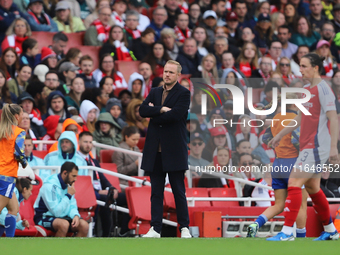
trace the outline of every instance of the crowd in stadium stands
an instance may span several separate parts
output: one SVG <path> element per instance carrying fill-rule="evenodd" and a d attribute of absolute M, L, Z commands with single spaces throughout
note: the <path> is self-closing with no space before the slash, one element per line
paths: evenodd
<path fill-rule="evenodd" d="M 139 152 L 137 145 L 139 138 L 148 135 L 148 119 L 140 116 L 138 109 L 153 87 L 163 86 L 162 76 L 165 63 L 169 60 L 177 60 L 182 66 L 182 74 L 179 83 L 191 91 L 192 99 L 187 125 L 188 134 L 189 164 L 193 166 L 234 166 L 238 171 L 225 173 L 264 184 L 270 184 L 270 179 L 261 172 L 241 172 L 241 166 L 261 166 L 273 163 L 276 153 L 261 140 L 270 122 L 264 120 L 273 118 L 280 109 L 268 116 L 257 116 L 246 110 L 246 115 L 233 115 L 233 94 L 226 90 L 218 88 L 217 92 L 224 105 L 214 108 L 209 99 L 207 115 L 201 115 L 202 89 L 196 89 L 190 78 L 200 78 L 209 85 L 222 84 L 234 84 L 245 94 L 248 88 L 256 89 L 258 96 L 253 107 L 262 108 L 270 105 L 274 96 L 273 89 L 279 90 L 284 87 L 303 87 L 305 83 L 299 70 L 299 61 L 304 54 L 314 52 L 325 58 L 322 74 L 327 79 L 336 97 L 337 113 L 340 111 L 340 0 L 272 0 L 268 1 L 246 0 L 96 0 L 0 0 L 0 37 L 1 49 L 0 72 L 0 110 L 4 104 L 15 103 L 21 105 L 25 113 L 20 127 L 27 131 L 26 154 L 31 165 L 60 165 L 66 161 L 73 161 L 77 166 L 100 165 L 92 159 L 100 156 L 100 148 L 89 159 L 84 140 L 89 139 L 101 143 Z M 112 159 L 120 173 L 133 176 L 138 174 L 138 158 L 122 153 L 115 153 Z M 196 184 L 200 187 L 234 187 L 234 182 L 223 178 L 208 178 L 203 172 L 192 172 L 193 176 L 199 180 Z M 328 197 L 339 197 L 340 179 L 332 175 L 323 175 L 322 188 Z M 42 160 L 32 155 L 34 148 L 30 140 L 56 140 L 56 144 L 43 146 L 50 153 Z M 107 180 L 95 188 L 97 197 L 105 201 L 105 188 L 111 186 Z M 260 191 L 246 185 L 243 188 L 244 196 L 260 196 Z M 248 123 L 251 119 L 254 126 L 264 121 L 264 126 L 253 127 L 240 125 L 230 125 L 231 121 Z M 50 176 L 50 170 L 40 170 L 40 175 L 43 180 Z M 103 225 L 111 225 L 105 219 L 110 214 L 102 209 Z M 228 120 L 227 124 L 213 124 L 215 118 Z M 78 174 L 86 174 L 86 170 L 81 169 Z M 95 172 L 94 178 L 99 179 Z"/>

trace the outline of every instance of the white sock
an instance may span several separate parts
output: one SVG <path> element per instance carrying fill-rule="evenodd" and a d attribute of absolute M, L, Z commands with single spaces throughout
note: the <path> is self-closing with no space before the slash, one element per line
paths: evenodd
<path fill-rule="evenodd" d="M 332 233 L 336 231 L 336 229 L 333 223 L 331 223 L 327 225 L 322 226 L 324 227 L 324 231 L 330 233 Z"/>
<path fill-rule="evenodd" d="M 287 235 L 292 235 L 293 231 L 293 227 L 289 227 L 284 225 L 281 231 L 282 232 Z"/>

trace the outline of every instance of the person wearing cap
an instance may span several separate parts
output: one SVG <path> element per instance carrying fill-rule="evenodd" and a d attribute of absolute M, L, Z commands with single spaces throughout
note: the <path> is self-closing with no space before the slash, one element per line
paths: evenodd
<path fill-rule="evenodd" d="M 147 8 L 148 9 L 149 7 L 145 1 L 146 0 L 131 0 L 129 1 L 128 2 L 128 10 L 132 10 L 136 11 L 140 14 L 139 17 L 139 24 L 137 27 L 138 30 L 142 32 L 150 25 L 150 20 L 147 16 L 142 14 L 141 11 L 142 13 L 143 8 Z"/>
<path fill-rule="evenodd" d="M 65 33 L 70 33 L 84 31 L 85 27 L 81 19 L 77 16 L 73 17 L 71 13 L 71 7 L 69 2 L 65 0 L 57 3 L 55 10 L 56 11 L 56 15 L 57 16 L 52 19 L 57 23 L 58 29 L 59 31 L 63 31 Z"/>
<path fill-rule="evenodd" d="M 229 31 L 228 38 L 229 44 L 231 44 L 235 46 L 237 46 L 239 41 L 241 40 L 242 32 L 242 30 L 237 26 L 239 25 L 238 18 L 237 14 L 233 11 L 228 13 L 227 13 L 226 17 L 227 25 L 226 25 Z"/>
<path fill-rule="evenodd" d="M 110 24 L 111 16 L 112 13 L 110 8 L 108 7 L 104 7 L 98 10 L 98 19 L 94 20 L 89 28 L 86 30 L 84 38 L 84 44 L 86 45 L 97 46 L 101 46 L 108 40 L 109 36 L 109 32 L 111 28 Z"/>
<path fill-rule="evenodd" d="M 211 8 L 216 14 L 218 18 L 217 25 L 218 26 L 225 26 L 226 24 L 225 18 L 226 6 L 226 1 L 224 0 L 212 0 L 211 3 Z"/>
<path fill-rule="evenodd" d="M 333 75 L 338 69 L 337 62 L 334 56 L 332 56 L 330 49 L 330 44 L 328 41 L 324 40 L 321 40 L 317 43 L 316 52 L 320 57 L 326 58 L 325 59 L 323 62 L 323 70 L 320 75 L 324 75 L 328 77 L 333 77 Z"/>
<path fill-rule="evenodd" d="M 127 4 L 125 0 L 114 0 L 113 3 L 113 11 L 111 16 L 116 25 L 120 26 L 120 27 L 124 28 L 125 24 L 126 17 L 125 13 L 127 9 Z"/>
<path fill-rule="evenodd" d="M 57 61 L 58 61 L 56 53 L 51 49 L 47 47 L 43 47 L 41 50 L 41 64 L 42 64 L 48 67 L 49 70 L 55 70 L 57 65 Z"/>
<path fill-rule="evenodd" d="M 273 31 L 272 33 L 271 20 L 270 15 L 266 13 L 260 13 L 258 17 L 258 21 L 254 29 L 255 30 L 254 34 L 255 34 L 254 42 L 257 47 L 262 48 L 268 48 L 270 43 L 271 42 L 273 38 L 272 37 Z"/>
<path fill-rule="evenodd" d="M 27 9 L 28 17 L 31 23 L 35 23 L 38 30 L 36 31 L 56 32 L 58 32 L 58 27 L 56 23 L 49 15 L 44 12 L 43 0 L 30 0 Z"/>
<path fill-rule="evenodd" d="M 291 40 L 291 42 L 299 46 L 301 45 L 305 45 L 309 47 L 310 47 L 321 38 L 320 34 L 315 31 L 313 31 L 311 26 L 308 20 L 304 16 L 300 16 L 296 21 L 297 28 L 296 31 L 298 32 L 293 33 Z"/>
<path fill-rule="evenodd" d="M 175 19 L 178 14 L 182 13 L 181 9 L 180 9 L 176 0 L 165 0 L 165 3 L 164 8 L 166 9 L 167 15 L 167 19 L 164 24 L 171 28 L 174 28 L 175 26 Z"/>
<path fill-rule="evenodd" d="M 32 71 L 31 67 L 28 65 L 22 65 L 18 70 L 18 72 L 16 78 L 8 81 L 7 84 L 9 91 L 14 94 L 18 97 L 23 91 L 25 91 L 29 83 L 28 82 L 29 78 L 30 79 Z"/>
<path fill-rule="evenodd" d="M 42 120 L 45 120 L 48 116 L 53 115 L 59 115 L 61 118 L 62 119 L 70 118 L 71 116 L 67 109 L 67 103 L 65 98 L 63 94 L 59 91 L 54 91 L 48 96 L 47 101 L 47 113 L 42 116 Z"/>
<path fill-rule="evenodd" d="M 182 49 L 180 49 L 180 52 L 176 60 L 178 62 L 182 65 L 182 74 L 193 74 L 197 73 L 199 65 L 201 64 L 203 56 L 198 53 L 198 49 L 196 40 L 193 38 L 187 38 L 184 42 Z"/>
<path fill-rule="evenodd" d="M 156 41 L 160 40 L 161 36 L 161 31 L 165 28 L 169 28 L 168 26 L 164 24 L 167 19 L 168 15 L 166 10 L 165 8 L 161 6 L 157 6 L 154 10 L 152 16 L 153 17 L 151 22 L 149 26 L 147 27 L 151 27 L 155 32 L 155 41 Z"/>
<path fill-rule="evenodd" d="M 190 135 L 190 141 L 189 145 L 190 149 L 190 154 L 188 157 L 188 164 L 191 166 L 207 166 L 211 163 L 210 162 L 202 158 L 202 153 L 205 147 L 205 143 L 202 135 L 198 132 L 195 132 Z M 191 173 L 195 176 L 201 176 L 203 172 L 193 172 Z"/>
<path fill-rule="evenodd" d="M 214 31 L 217 25 L 217 16 L 215 12 L 211 10 L 206 10 L 208 11 L 205 11 L 202 18 L 203 18 L 203 22 L 202 26 L 206 29 L 208 37 L 209 40 L 211 44 L 214 44 L 215 40 L 215 36 Z"/>
<path fill-rule="evenodd" d="M 61 82 L 58 88 L 64 95 L 69 93 L 70 91 L 71 83 L 74 78 L 76 78 L 77 72 L 80 69 L 72 63 L 70 62 L 65 62 L 61 64 L 59 68 L 59 77 L 61 78 Z"/>

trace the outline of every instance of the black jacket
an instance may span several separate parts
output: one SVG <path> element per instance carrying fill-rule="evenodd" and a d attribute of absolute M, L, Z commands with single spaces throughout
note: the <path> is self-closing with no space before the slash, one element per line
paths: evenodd
<path fill-rule="evenodd" d="M 142 42 L 141 39 L 142 38 L 139 38 L 135 40 L 134 39 L 131 50 L 133 51 L 134 55 L 137 59 L 137 60 L 141 60 L 145 58 L 151 50 L 151 46 Z"/>
<path fill-rule="evenodd" d="M 182 48 L 181 47 L 177 58 L 176 61 L 180 63 L 182 67 L 182 74 L 195 74 L 198 70 L 199 72 L 198 67 L 201 63 L 203 56 L 198 53 L 198 50 L 196 53 L 194 57 L 192 58 L 184 53 Z"/>

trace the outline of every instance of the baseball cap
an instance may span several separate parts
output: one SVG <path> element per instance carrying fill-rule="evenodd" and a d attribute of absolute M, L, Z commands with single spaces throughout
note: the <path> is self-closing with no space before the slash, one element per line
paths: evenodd
<path fill-rule="evenodd" d="M 235 12 L 231 12 L 229 13 L 228 13 L 226 17 L 226 21 L 237 21 L 238 19 L 238 17 L 236 13 Z"/>
<path fill-rule="evenodd" d="M 213 18 L 217 19 L 217 16 L 215 12 L 211 10 L 206 10 L 208 11 L 205 11 L 203 15 L 203 19 L 205 19 L 209 17 L 213 17 Z"/>
<path fill-rule="evenodd" d="M 191 142 L 196 139 L 200 139 L 200 140 L 204 141 L 202 134 L 198 133 L 200 132 L 194 132 L 196 133 L 192 133 L 190 136 L 190 142 Z"/>
<path fill-rule="evenodd" d="M 270 23 L 271 19 L 270 17 L 269 14 L 265 13 L 261 13 L 258 17 L 258 22 L 265 21 L 269 21 Z"/>
<path fill-rule="evenodd" d="M 328 45 L 326 46 L 330 47 L 330 45 L 328 41 L 324 40 L 320 40 L 317 44 L 316 49 L 318 49 L 324 45 Z"/>
<path fill-rule="evenodd" d="M 70 118 L 74 120 L 79 124 L 84 124 L 84 122 L 82 118 L 78 115 L 74 115 Z"/>
<path fill-rule="evenodd" d="M 130 0 L 129 3 L 134 6 L 136 7 L 140 7 L 143 6 L 143 0 Z"/>
<path fill-rule="evenodd" d="M 79 70 L 79 67 L 75 66 L 73 63 L 69 62 L 65 62 L 61 64 L 59 68 L 59 72 L 70 71 L 74 71 L 72 72 Z"/>
<path fill-rule="evenodd" d="M 28 5 L 30 5 L 37 2 L 43 3 L 43 0 L 30 0 Z"/>
<path fill-rule="evenodd" d="M 71 9 L 71 8 L 68 2 L 66 1 L 61 1 L 57 3 L 55 10 L 56 11 L 60 10 L 64 10 Z"/>
<path fill-rule="evenodd" d="M 224 128 L 220 127 L 216 127 L 211 129 L 210 130 L 211 136 L 214 136 L 212 137 L 222 135 L 226 135 L 226 130 Z"/>
<path fill-rule="evenodd" d="M 20 104 L 25 100 L 29 100 L 35 104 L 34 98 L 27 92 L 25 90 L 24 93 L 23 91 L 19 97 L 18 96 L 17 103 Z"/>
<path fill-rule="evenodd" d="M 229 106 L 233 107 L 233 100 L 229 99 L 224 103 L 223 107 L 224 106 L 225 109 L 228 105 Z"/>
<path fill-rule="evenodd" d="M 46 65 L 40 64 L 36 66 L 33 72 L 33 74 L 37 76 L 40 81 L 41 82 L 45 82 L 45 77 L 46 73 L 50 70 L 49 69 Z"/>

